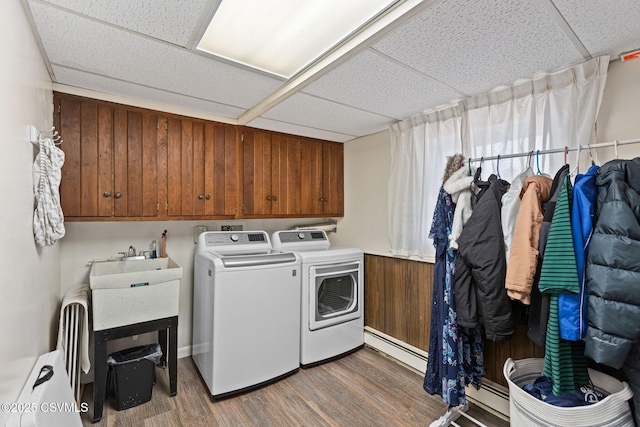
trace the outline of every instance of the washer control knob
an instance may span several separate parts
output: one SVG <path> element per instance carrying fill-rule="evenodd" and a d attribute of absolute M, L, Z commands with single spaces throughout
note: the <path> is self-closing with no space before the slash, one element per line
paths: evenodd
<path fill-rule="evenodd" d="M 298 235 L 297 235 L 300 240 L 303 240 L 305 238 L 305 234 L 303 232 L 299 232 Z"/>
<path fill-rule="evenodd" d="M 230 237 L 231 241 L 236 242 L 240 239 L 239 238 L 238 234 L 232 234 Z"/>

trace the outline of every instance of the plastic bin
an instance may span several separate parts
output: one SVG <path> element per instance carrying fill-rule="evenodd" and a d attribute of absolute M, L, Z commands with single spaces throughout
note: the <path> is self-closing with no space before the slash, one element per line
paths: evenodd
<path fill-rule="evenodd" d="M 118 411 L 134 407 L 151 400 L 153 385 L 155 381 L 155 365 L 161 360 L 162 352 L 159 343 L 131 348 L 110 354 L 106 361 L 109 367 L 109 384 L 107 389 L 111 391 L 110 395 L 116 399 L 116 407 Z"/>
<path fill-rule="evenodd" d="M 594 385 L 595 389 L 606 396 L 603 400 L 588 406 L 570 407 L 558 407 L 537 399 L 521 388 L 525 384 L 532 384 L 541 374 L 544 364 L 544 359 L 525 359 L 514 361 L 508 358 L 502 370 L 509 386 L 510 416 L 510 425 L 516 427 L 602 427 L 606 426 L 617 427 L 635 427 L 628 401 L 633 396 L 628 384 L 598 371 L 589 369 L 589 376 Z"/>

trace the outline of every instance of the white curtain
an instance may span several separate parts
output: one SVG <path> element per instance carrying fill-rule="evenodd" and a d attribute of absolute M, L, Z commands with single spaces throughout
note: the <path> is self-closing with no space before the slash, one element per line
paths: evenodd
<path fill-rule="evenodd" d="M 457 106 L 418 116 L 391 126 L 391 140 L 392 160 L 389 181 L 389 235 L 391 251 L 394 255 L 430 257 L 434 255 L 434 248 L 428 234 L 447 156 L 460 151 L 468 157 L 476 158 L 584 145 L 590 143 L 605 84 L 609 56 L 601 56 L 561 71 L 461 101 Z M 496 160 L 482 162 L 483 178 L 498 172 L 503 179 L 510 180 L 526 167 L 527 157 L 500 160 L 499 169 Z M 560 154 L 539 155 L 538 160 L 541 172 L 553 175 L 564 163 L 564 155 Z M 537 172 L 535 153 L 531 160 L 533 170 Z M 567 162 L 577 162 L 575 156 Z"/>
<path fill-rule="evenodd" d="M 561 148 L 590 144 L 605 85 L 609 56 L 602 56 L 564 70 L 483 95 L 463 100 L 466 117 L 466 135 L 464 139 L 465 155 L 476 158 Z M 525 168 L 528 157 L 500 160 L 499 169 L 497 160 L 483 163 L 483 179 L 498 171 L 503 179 L 510 180 Z M 537 172 L 537 162 L 542 172 L 552 175 L 564 164 L 564 155 L 560 153 L 544 155 L 531 159 L 533 171 Z M 567 157 L 567 163 L 576 162 L 577 152 L 571 158 Z"/>
<path fill-rule="evenodd" d="M 461 139 L 461 117 L 458 105 L 435 112 L 422 114 L 391 126 L 391 165 L 388 190 L 389 194 L 389 235 L 391 251 L 394 255 L 427 257 L 435 255 L 433 245 L 428 236 L 447 157 L 462 150 Z"/>

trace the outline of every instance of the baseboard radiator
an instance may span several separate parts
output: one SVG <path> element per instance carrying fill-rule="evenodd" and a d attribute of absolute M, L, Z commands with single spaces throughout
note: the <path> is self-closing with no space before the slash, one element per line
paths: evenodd
<path fill-rule="evenodd" d="M 385 354 L 420 374 L 425 375 L 428 358 L 428 353 L 422 350 L 367 326 L 365 329 L 365 343 L 371 347 Z M 469 400 L 486 410 L 504 419 L 508 420 L 509 414 L 509 397 L 508 388 L 483 378 L 481 389 L 477 390 L 473 387 L 466 387 L 466 393 Z"/>
<path fill-rule="evenodd" d="M 65 365 L 76 402 L 79 403 L 81 396 L 81 386 L 80 379 L 81 375 L 80 352 L 80 345 L 82 338 L 82 324 L 85 308 L 79 303 L 66 305 L 62 314 L 62 339 L 65 357 Z"/>

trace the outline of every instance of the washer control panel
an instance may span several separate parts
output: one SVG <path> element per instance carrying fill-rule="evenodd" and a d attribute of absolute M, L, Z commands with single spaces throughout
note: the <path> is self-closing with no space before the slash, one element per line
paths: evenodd
<path fill-rule="evenodd" d="M 264 244 L 268 243 L 268 238 L 266 232 L 237 232 L 205 232 L 205 242 L 206 246 L 236 245 L 241 244 Z"/>

